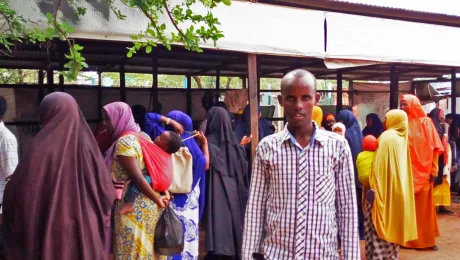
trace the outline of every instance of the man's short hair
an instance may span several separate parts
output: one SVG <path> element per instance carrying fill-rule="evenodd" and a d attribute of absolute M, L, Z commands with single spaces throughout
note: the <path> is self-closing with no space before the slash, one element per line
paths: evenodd
<path fill-rule="evenodd" d="M 179 150 L 182 145 L 182 140 L 180 136 L 176 133 L 172 131 L 168 131 L 169 133 L 170 139 L 169 137 L 167 148 L 167 152 L 171 154 L 174 153 L 175 153 Z"/>
<path fill-rule="evenodd" d="M 7 104 L 6 99 L 2 96 L 0 96 L 0 120 L 3 119 L 4 116 L 7 110 Z"/>

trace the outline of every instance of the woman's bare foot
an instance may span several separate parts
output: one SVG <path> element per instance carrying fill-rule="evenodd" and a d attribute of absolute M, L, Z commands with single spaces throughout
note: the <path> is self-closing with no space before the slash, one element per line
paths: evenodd
<path fill-rule="evenodd" d="M 129 203 L 125 202 L 122 206 L 119 212 L 121 214 L 128 214 L 134 211 L 134 205 L 131 203 Z"/>

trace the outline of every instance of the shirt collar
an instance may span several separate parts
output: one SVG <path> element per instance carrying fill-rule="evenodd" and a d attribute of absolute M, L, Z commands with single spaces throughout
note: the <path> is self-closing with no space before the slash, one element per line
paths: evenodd
<path fill-rule="evenodd" d="M 0 121 L 0 129 L 2 129 L 6 126 L 5 125 L 3 121 Z"/>
<path fill-rule="evenodd" d="M 320 131 L 316 131 L 319 129 L 317 125 L 313 120 L 312 123 L 314 127 L 314 128 L 311 141 L 310 142 L 310 146 L 314 141 L 322 146 L 324 146 L 325 142 L 325 138 L 324 137 Z M 287 127 L 288 124 L 286 123 L 282 133 L 282 141 L 284 142 L 288 140 L 291 140 L 291 136 L 295 141 L 295 139 L 291 133 L 289 131 Z"/>

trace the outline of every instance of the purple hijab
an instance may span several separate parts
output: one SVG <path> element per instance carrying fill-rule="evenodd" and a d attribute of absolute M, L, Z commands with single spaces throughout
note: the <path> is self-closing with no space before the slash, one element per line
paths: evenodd
<path fill-rule="evenodd" d="M 103 107 L 110 119 L 114 130 L 113 134 L 112 143 L 111 147 L 107 151 L 105 155 L 105 160 L 107 167 L 111 170 L 113 160 L 114 156 L 114 149 L 117 141 L 125 131 L 141 132 L 140 128 L 138 124 L 136 124 L 133 116 L 132 111 L 129 105 L 123 102 L 114 102 L 107 105 Z"/>

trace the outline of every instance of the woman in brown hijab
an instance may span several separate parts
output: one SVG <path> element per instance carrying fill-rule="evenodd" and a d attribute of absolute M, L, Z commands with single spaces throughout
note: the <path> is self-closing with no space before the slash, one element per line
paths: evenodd
<path fill-rule="evenodd" d="M 40 120 L 43 127 L 31 143 L 7 185 L 4 193 L 3 218 L 6 259 L 37 260 L 50 260 L 73 259 L 85 260 L 108 259 L 109 256 L 104 249 L 107 242 L 106 232 L 110 225 L 110 210 L 116 195 L 110 175 L 94 138 L 75 100 L 68 94 L 56 92 L 45 97 L 40 106 Z"/>

